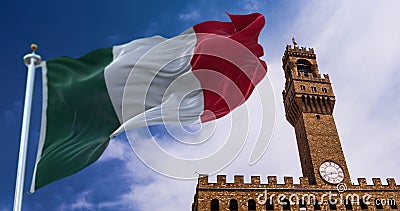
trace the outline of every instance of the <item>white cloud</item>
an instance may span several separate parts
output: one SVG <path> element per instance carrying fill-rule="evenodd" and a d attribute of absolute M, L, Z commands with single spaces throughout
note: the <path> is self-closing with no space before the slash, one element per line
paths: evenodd
<path fill-rule="evenodd" d="M 200 15 L 199 11 L 195 10 L 196 9 L 192 9 L 188 12 L 185 12 L 180 14 L 179 17 L 181 20 L 186 21 L 192 21 L 197 20 L 200 16 Z"/>
<path fill-rule="evenodd" d="M 116 137 L 110 141 L 110 143 L 105 152 L 98 160 L 99 162 L 112 160 L 116 159 L 124 161 L 128 159 L 126 157 L 133 151 L 130 152 L 128 151 L 122 142 L 126 141 L 118 137 Z"/>
<path fill-rule="evenodd" d="M 258 12 L 262 9 L 260 1 L 254 0 L 246 0 L 243 2 L 244 6 L 243 7 L 245 11 L 246 12 L 250 13 L 251 12 Z"/>
<path fill-rule="evenodd" d="M 77 196 L 74 202 L 70 203 L 67 203 L 65 202 L 58 207 L 58 210 L 64 211 L 73 210 L 95 210 L 95 208 L 94 204 L 88 201 L 87 198 L 90 196 L 91 192 L 89 191 L 84 191 Z"/>
<path fill-rule="evenodd" d="M 71 208 L 72 210 L 79 209 L 91 209 L 93 208 L 93 204 L 89 203 L 86 199 L 87 198 L 79 198 L 77 201 L 72 204 L 71 203 Z"/>

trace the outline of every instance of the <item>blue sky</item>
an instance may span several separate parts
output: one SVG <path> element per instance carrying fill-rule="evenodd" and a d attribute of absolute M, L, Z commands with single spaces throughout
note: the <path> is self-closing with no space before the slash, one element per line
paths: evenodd
<path fill-rule="evenodd" d="M 39 45 L 38 52 L 44 60 L 64 56 L 78 57 L 97 48 L 125 43 L 133 39 L 156 35 L 171 37 L 199 22 L 207 20 L 228 20 L 225 11 L 232 13 L 262 12 L 266 17 L 267 23 L 260 37 L 260 41 L 264 47 L 266 60 L 269 66 L 268 75 L 274 89 L 276 105 L 276 123 L 274 135 L 269 148 L 261 160 L 253 167 L 247 164 L 249 150 L 245 147 L 237 159 L 222 172 L 232 179 L 234 174 L 261 175 L 264 182 L 267 175 L 278 175 L 278 181 L 282 181 L 285 174 L 298 178 L 301 173 L 293 130 L 284 118 L 282 101 L 280 93 L 284 83 L 280 60 L 292 33 L 296 34 L 299 45 L 315 48 L 321 73 L 330 73 L 337 99 L 335 117 L 351 176 L 355 183 L 357 177 L 394 177 L 399 181 L 399 156 L 396 152 L 400 146 L 398 136 L 400 115 L 399 84 L 400 80 L 398 55 L 400 31 L 397 22 L 400 18 L 397 9 L 400 5 L 397 1 L 372 1 L 367 3 L 363 1 L 328 0 L 321 2 L 316 0 L 288 1 L 258 1 L 254 0 L 232 1 L 213 1 L 209 0 L 183 1 L 74 1 L 67 2 L 55 1 L 9 1 L 0 8 L 3 29 L 0 35 L 3 47 L 2 54 L 1 102 L 0 107 L 1 134 L 0 163 L 3 172 L 0 176 L 0 210 L 12 210 L 26 75 L 26 69 L 22 61 L 23 55 L 29 52 L 29 46 L 33 41 Z M 122 138 L 113 141 L 100 160 L 81 172 L 43 188 L 31 195 L 24 194 L 23 210 L 189 210 L 197 181 L 183 181 L 166 178 L 154 172 L 141 163 Z M 37 71 L 34 95 L 25 186 L 27 191 L 31 180 L 39 135 L 41 110 L 41 73 Z M 168 139 L 160 128 L 153 128 L 152 132 L 159 140 Z M 285 152 L 285 157 L 279 156 Z"/>

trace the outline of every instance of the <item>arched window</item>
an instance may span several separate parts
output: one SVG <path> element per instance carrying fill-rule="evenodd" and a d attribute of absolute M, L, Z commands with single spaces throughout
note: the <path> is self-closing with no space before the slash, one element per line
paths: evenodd
<path fill-rule="evenodd" d="M 288 199 L 284 199 L 282 202 L 283 208 L 283 210 L 291 210 L 290 205 L 290 201 Z"/>
<path fill-rule="evenodd" d="M 313 86 L 311 88 L 312 92 L 317 92 L 317 88 Z"/>
<path fill-rule="evenodd" d="M 268 199 L 266 202 L 266 210 L 274 210 L 274 205 L 272 200 Z"/>
<path fill-rule="evenodd" d="M 256 203 L 254 199 L 249 199 L 248 202 L 248 211 L 256 211 Z"/>
<path fill-rule="evenodd" d="M 229 207 L 230 211 L 238 211 L 238 204 L 237 200 L 233 199 L 231 199 L 229 203 Z"/>
<path fill-rule="evenodd" d="M 212 199 L 211 202 L 211 211 L 219 211 L 219 200 L 217 199 Z"/>
<path fill-rule="evenodd" d="M 304 59 L 298 59 L 296 62 L 298 72 L 304 72 L 304 75 L 307 76 L 308 76 L 308 74 L 312 73 L 311 67 L 311 63 L 308 61 Z"/>

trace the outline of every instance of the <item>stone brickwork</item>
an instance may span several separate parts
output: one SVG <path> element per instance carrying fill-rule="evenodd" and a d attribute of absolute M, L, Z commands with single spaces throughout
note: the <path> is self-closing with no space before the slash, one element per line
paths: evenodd
<path fill-rule="evenodd" d="M 216 183 L 210 183 L 207 176 L 203 175 L 198 179 L 194 203 L 192 205 L 192 211 L 211 211 L 211 201 L 216 198 L 219 203 L 219 211 L 227 211 L 231 210 L 229 204 L 230 200 L 237 200 L 238 207 L 238 211 L 248 211 L 248 202 L 251 198 L 256 201 L 256 210 L 262 211 L 267 210 L 267 204 L 273 204 L 273 210 L 284 210 L 284 204 L 286 198 L 290 205 L 290 210 L 300 210 L 300 200 L 303 200 L 307 210 L 314 210 L 314 201 L 320 205 L 321 210 L 331 210 L 329 206 L 329 201 L 336 202 L 336 210 L 398 210 L 394 208 L 400 204 L 400 185 L 397 185 L 393 178 L 388 178 L 385 186 L 378 177 L 373 179 L 373 185 L 367 185 L 365 178 L 358 178 L 359 185 L 346 186 L 344 190 L 342 184 L 339 185 L 340 192 L 337 186 L 333 186 L 328 184 L 316 185 L 310 185 L 307 178 L 300 178 L 300 184 L 295 184 L 292 177 L 284 177 L 284 184 L 278 184 L 276 176 L 268 176 L 266 184 L 260 183 L 260 176 L 251 176 L 251 183 L 244 183 L 244 176 L 234 176 L 234 183 L 226 183 L 226 176 L 218 174 Z M 362 209 L 360 200 L 364 199 L 367 209 Z M 346 198 L 351 204 L 351 209 L 346 209 Z M 265 199 L 269 199 L 273 203 L 268 203 Z M 380 208 L 379 204 L 383 204 L 381 209 Z M 264 197 L 267 192 L 267 198 Z"/>
<path fill-rule="evenodd" d="M 284 184 L 278 184 L 276 176 L 268 176 L 266 184 L 260 183 L 260 176 L 251 176 L 251 183 L 244 183 L 244 176 L 234 176 L 234 183 L 227 183 L 225 175 L 218 175 L 216 183 L 210 183 L 207 176 L 202 174 L 199 178 L 192 206 L 192 211 L 224 211 L 233 210 L 237 211 L 272 210 L 398 210 L 397 206 L 400 202 L 400 187 L 392 177 L 387 179 L 387 185 L 383 185 L 379 178 L 373 178 L 373 185 L 368 185 L 365 178 L 358 178 L 358 185 L 354 185 L 351 180 L 334 119 L 332 115 L 335 103 L 335 96 L 328 74 L 320 75 L 314 50 L 296 46 L 292 47 L 288 45 L 282 59 L 283 68 L 286 80 L 285 87 L 282 93 L 287 120 L 294 127 L 295 131 L 303 176 L 298 184 L 293 184 L 293 177 L 284 177 Z M 335 172 L 343 175 L 341 182 L 326 180 L 320 172 L 320 165 L 327 161 L 337 164 L 340 170 Z M 327 174 L 328 170 L 322 170 Z M 335 174 L 330 171 L 329 175 Z"/>

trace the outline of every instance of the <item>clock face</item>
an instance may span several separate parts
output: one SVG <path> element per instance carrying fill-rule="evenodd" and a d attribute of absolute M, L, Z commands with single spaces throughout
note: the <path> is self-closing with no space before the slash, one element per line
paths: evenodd
<path fill-rule="evenodd" d="M 319 169 L 319 172 L 322 178 L 327 182 L 333 184 L 338 184 L 343 181 L 344 177 L 344 173 L 342 168 L 336 163 L 331 161 L 324 161 L 326 162 L 322 163 Z"/>

